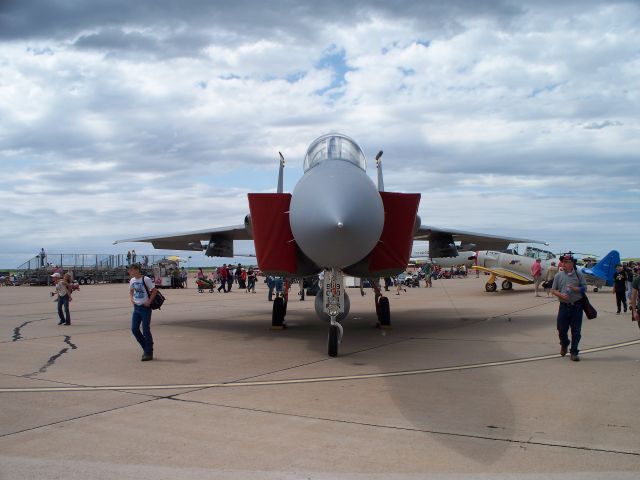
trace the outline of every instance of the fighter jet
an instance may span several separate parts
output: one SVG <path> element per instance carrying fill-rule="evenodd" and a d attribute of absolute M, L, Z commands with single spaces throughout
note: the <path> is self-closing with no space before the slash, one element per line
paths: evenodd
<path fill-rule="evenodd" d="M 537 240 L 496 236 L 422 225 L 418 212 L 420 193 L 385 192 L 382 168 L 382 150 L 376 155 L 377 187 L 366 173 L 366 158 L 360 146 L 351 138 L 341 133 L 330 133 L 320 136 L 309 145 L 304 161 L 304 172 L 291 194 L 283 192 L 284 156 L 280 154 L 277 193 L 248 193 L 249 213 L 240 225 L 177 234 L 119 240 L 115 242 L 148 242 L 158 249 L 204 251 L 207 256 L 233 257 L 233 240 L 254 240 L 258 267 L 266 274 L 290 278 L 309 276 L 324 272 L 323 287 L 314 302 L 317 316 L 329 322 L 328 354 L 336 357 L 343 335 L 342 322 L 350 312 L 350 302 L 344 288 L 344 275 L 370 279 L 376 289 L 375 304 L 379 326 L 386 329 L 391 323 L 389 300 L 377 286 L 379 277 L 401 274 L 407 267 L 413 240 L 429 240 L 429 257 L 458 257 L 458 250 L 503 249 L 511 243 L 545 243 Z M 283 328 L 287 308 L 286 297 L 277 297 L 273 303 L 272 328 Z"/>

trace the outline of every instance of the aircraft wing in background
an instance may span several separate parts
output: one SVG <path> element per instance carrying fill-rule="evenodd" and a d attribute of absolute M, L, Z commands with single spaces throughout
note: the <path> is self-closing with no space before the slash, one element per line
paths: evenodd
<path fill-rule="evenodd" d="M 547 242 L 540 240 L 501 236 L 481 233 L 435 227 L 426 225 L 421 225 L 414 235 L 414 240 L 429 241 L 429 255 L 431 258 L 450 257 L 454 257 L 458 255 L 458 250 L 469 250 L 473 251 L 484 250 L 494 250 L 499 251 L 507 249 L 508 245 L 512 243 L 537 243 L 547 245 Z M 456 247 L 455 242 L 460 242 L 460 246 Z"/>
<path fill-rule="evenodd" d="M 129 242 L 147 242 L 152 244 L 154 248 L 159 249 L 176 250 L 201 251 L 205 250 L 207 256 L 234 257 L 233 244 L 233 240 L 252 240 L 251 234 L 245 225 L 237 225 L 235 226 L 225 227 L 157 236 L 153 236 L 116 240 L 114 244 Z"/>

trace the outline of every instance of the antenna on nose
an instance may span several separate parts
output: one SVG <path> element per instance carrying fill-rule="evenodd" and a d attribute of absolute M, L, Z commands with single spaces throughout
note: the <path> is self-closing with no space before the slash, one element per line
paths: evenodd
<path fill-rule="evenodd" d="M 285 161 L 284 157 L 281 152 L 278 152 L 280 157 L 279 168 L 278 180 L 277 193 L 283 193 L 283 172 Z"/>
<path fill-rule="evenodd" d="M 378 191 L 380 192 L 384 192 L 383 172 L 382 171 L 382 162 L 381 158 L 383 154 L 383 150 L 379 151 L 375 157 L 376 163 L 378 182 Z"/>

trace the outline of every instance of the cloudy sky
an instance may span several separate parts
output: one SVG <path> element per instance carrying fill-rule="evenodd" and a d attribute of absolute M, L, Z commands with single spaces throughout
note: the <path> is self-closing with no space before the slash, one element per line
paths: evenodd
<path fill-rule="evenodd" d="M 152 252 L 145 244 L 111 245 L 114 239 L 193 230 L 241 223 L 248 210 L 246 192 L 276 190 L 278 150 L 286 156 L 285 186 L 290 192 L 302 173 L 302 161 L 309 142 L 330 130 L 345 132 L 359 143 L 369 158 L 369 174 L 374 177 L 373 155 L 384 149 L 385 189 L 423 194 L 419 212 L 425 224 L 547 240 L 553 249 L 602 254 L 615 247 L 625 256 L 640 256 L 640 4 L 629 1 L 449 1 L 445 2 L 401 1 L 164 1 L 1 0 L 0 7 L 0 219 L 0 268 L 16 267 L 43 247 L 49 252 L 69 253 Z"/>

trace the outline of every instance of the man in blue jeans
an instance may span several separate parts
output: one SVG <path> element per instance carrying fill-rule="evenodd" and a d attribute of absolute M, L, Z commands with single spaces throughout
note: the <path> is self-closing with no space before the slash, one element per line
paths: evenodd
<path fill-rule="evenodd" d="M 134 336 L 144 351 L 140 361 L 148 361 L 153 360 L 153 339 L 150 327 L 151 315 L 152 311 L 150 306 L 157 293 L 156 287 L 151 279 L 141 274 L 141 268 L 139 264 L 133 264 L 129 267 L 128 271 L 131 276 L 130 285 L 130 300 L 134 307 L 132 315 L 132 320 L 131 329 Z M 142 332 L 139 330 L 142 325 Z"/>
<path fill-rule="evenodd" d="M 572 361 L 580 361 L 578 345 L 581 338 L 581 330 L 583 310 L 583 296 L 586 291 L 586 284 L 583 276 L 577 272 L 573 256 L 566 254 L 561 259 L 561 264 L 563 269 L 556 274 L 554 278 L 551 293 L 559 299 L 559 309 L 557 319 L 557 328 L 561 346 L 560 355 L 564 357 L 570 344 L 570 357 Z M 568 334 L 569 328 L 571 331 L 571 341 L 569 341 Z"/>

